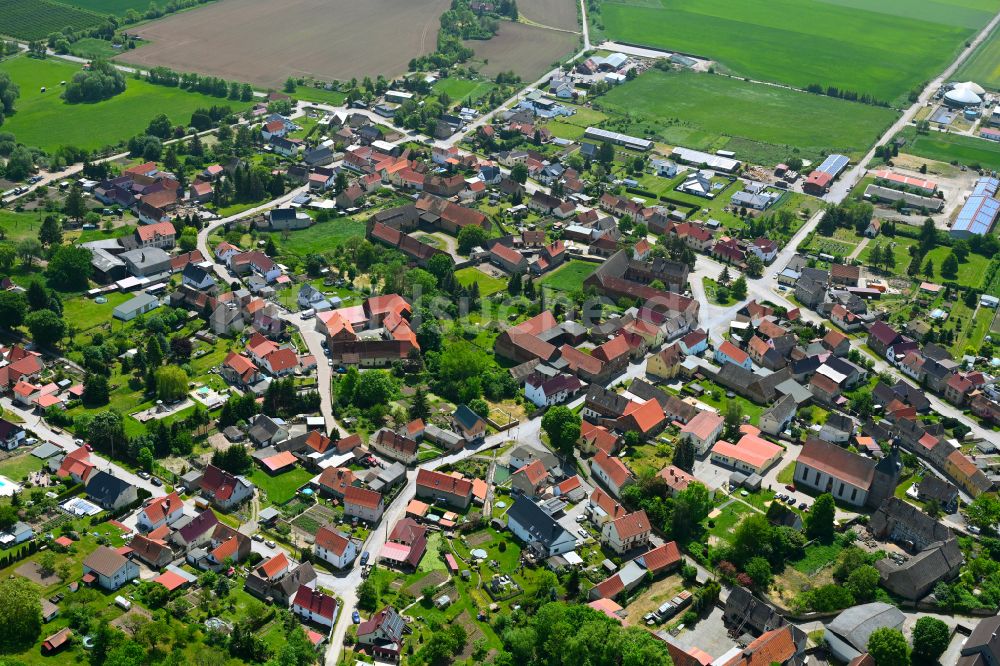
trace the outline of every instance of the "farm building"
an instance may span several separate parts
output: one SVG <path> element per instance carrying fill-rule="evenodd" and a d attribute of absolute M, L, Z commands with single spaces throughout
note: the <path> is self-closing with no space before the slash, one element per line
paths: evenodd
<path fill-rule="evenodd" d="M 141 293 L 128 301 L 114 308 L 113 313 L 114 317 L 123 321 L 129 321 L 140 315 L 147 313 L 159 307 L 160 303 L 157 297 L 147 293 Z"/>
<path fill-rule="evenodd" d="M 653 142 L 648 140 L 635 137 L 594 127 L 588 127 L 584 134 L 586 138 L 595 140 L 604 141 L 617 145 L 632 149 L 644 151 L 650 150 L 653 146 Z"/>
<path fill-rule="evenodd" d="M 975 235 L 982 236 L 988 234 L 1000 212 L 1000 201 L 996 197 L 997 191 L 1000 186 L 1000 180 L 990 177 L 982 177 L 977 180 L 972 192 L 960 211 L 950 231 L 951 237 L 957 239 L 967 239 Z"/>
<path fill-rule="evenodd" d="M 972 81 L 957 84 L 950 90 L 944 94 L 943 99 L 945 105 L 954 108 L 969 108 L 981 106 L 983 100 L 982 96 L 985 92 L 983 88 Z"/>
<path fill-rule="evenodd" d="M 894 172 L 888 169 L 880 169 L 872 172 L 872 175 L 879 180 L 886 181 L 886 186 L 894 188 L 905 188 L 916 191 L 916 193 L 928 196 L 933 195 L 937 190 L 937 183 L 929 180 L 902 175 Z"/>
<path fill-rule="evenodd" d="M 739 169 L 741 165 L 740 161 L 731 158 L 726 156 L 716 155 L 680 147 L 676 147 L 672 152 L 672 157 L 676 160 L 683 163 L 707 168 L 728 173 L 733 173 Z"/>
<path fill-rule="evenodd" d="M 944 204 L 943 200 L 936 198 L 923 196 L 900 190 L 873 184 L 869 184 L 864 193 L 865 200 L 893 203 L 900 200 L 907 206 L 920 209 L 925 208 L 929 211 L 934 212 L 940 211 Z"/>
<path fill-rule="evenodd" d="M 832 183 L 843 171 L 847 166 L 849 162 L 848 157 L 838 154 L 831 154 L 814 170 L 810 174 L 806 181 L 803 184 L 803 190 L 812 194 L 820 195 L 826 192 Z"/>

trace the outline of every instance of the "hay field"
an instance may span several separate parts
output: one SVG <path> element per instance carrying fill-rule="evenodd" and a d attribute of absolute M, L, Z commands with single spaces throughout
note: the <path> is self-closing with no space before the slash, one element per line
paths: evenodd
<path fill-rule="evenodd" d="M 311 76 L 322 80 L 383 75 L 394 76 L 405 72 L 410 59 L 435 50 L 440 15 L 449 7 L 449 0 L 282 0 L 222 0 L 198 9 L 179 13 L 129 30 L 152 43 L 122 55 L 119 59 L 141 66 L 163 65 L 179 71 L 188 71 L 277 88 L 290 76 Z"/>
<path fill-rule="evenodd" d="M 615 0 L 602 3 L 600 19 L 608 38 L 711 57 L 736 74 L 762 80 L 775 81 L 802 87 L 815 83 L 868 94 L 887 102 L 905 102 L 907 93 L 945 68 L 976 30 L 984 26 L 1000 5 L 996 0 L 836 0 L 829 2 L 818 0 Z"/>
<path fill-rule="evenodd" d="M 556 31 L 529 25 L 504 21 L 500 25 L 499 33 L 488 41 L 471 40 L 464 43 L 475 51 L 473 65 L 486 76 L 493 77 L 500 72 L 512 70 L 527 82 L 536 80 L 552 68 L 552 63 L 563 59 L 573 54 L 578 47 L 579 36 L 571 33 Z"/>

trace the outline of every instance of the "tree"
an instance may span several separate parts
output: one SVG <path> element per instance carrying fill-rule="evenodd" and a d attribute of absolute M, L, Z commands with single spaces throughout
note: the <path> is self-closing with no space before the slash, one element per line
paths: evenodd
<path fill-rule="evenodd" d="M 687 437 L 683 437 L 676 445 L 673 454 L 672 463 L 677 467 L 689 473 L 693 472 L 695 460 L 695 450 L 693 442 Z"/>
<path fill-rule="evenodd" d="M 11 114 L 14 110 L 15 102 L 20 92 L 18 85 L 12 82 L 9 74 L 5 72 L 0 72 L 0 125 L 3 124 L 5 116 Z"/>
<path fill-rule="evenodd" d="M 674 510 L 672 518 L 672 530 L 674 538 L 685 542 L 689 535 L 693 533 L 695 527 L 707 517 L 712 508 L 711 497 L 707 488 L 699 482 L 692 482 L 674 498 Z"/>
<path fill-rule="evenodd" d="M 731 275 L 727 264 L 723 269 L 719 276 L 718 281 L 719 284 L 728 286 L 731 281 Z"/>
<path fill-rule="evenodd" d="M 153 451 L 147 447 L 142 447 L 139 451 L 136 457 L 136 462 L 141 468 L 147 472 L 151 472 L 155 461 Z"/>
<path fill-rule="evenodd" d="M 18 256 L 24 265 L 29 267 L 33 265 L 34 259 L 41 256 L 42 250 L 41 243 L 35 238 L 24 238 L 17 244 L 17 252 Z"/>
<path fill-rule="evenodd" d="M 422 387 L 418 387 L 414 393 L 409 410 L 410 419 L 426 419 L 430 413 L 426 393 Z"/>
<path fill-rule="evenodd" d="M 744 568 L 746 573 L 752 581 L 755 588 L 761 591 L 766 591 L 770 585 L 772 578 L 772 573 L 770 563 L 765 559 L 761 557 L 754 557 L 748 562 Z"/>
<path fill-rule="evenodd" d="M 19 519 L 18 512 L 16 508 L 8 504 L 9 505 L 0 506 L 0 530 L 7 530 L 13 526 Z"/>
<path fill-rule="evenodd" d="M 84 389 L 81 397 L 84 404 L 89 407 L 102 406 L 108 404 L 110 392 L 108 378 L 103 374 L 90 372 L 86 374 L 84 380 Z"/>
<path fill-rule="evenodd" d="M 905 638 L 900 630 L 887 627 L 881 627 L 870 634 L 867 646 L 868 652 L 875 660 L 876 666 L 907 666 L 909 662 L 909 649 Z"/>
<path fill-rule="evenodd" d="M 873 599 L 878 588 L 880 577 L 879 571 L 872 565 L 865 564 L 855 569 L 849 574 L 845 583 L 844 587 L 851 592 L 857 603 L 868 602 Z"/>
<path fill-rule="evenodd" d="M 747 283 L 745 277 L 741 275 L 732 285 L 731 292 L 733 298 L 738 301 L 744 299 L 747 294 Z"/>
<path fill-rule="evenodd" d="M 156 386 L 157 395 L 159 399 L 169 403 L 177 401 L 181 399 L 186 395 L 188 387 L 188 378 L 186 372 L 178 366 L 172 365 L 168 365 L 158 369 L 155 374 Z"/>
<path fill-rule="evenodd" d="M 71 245 L 64 245 L 58 247 L 50 259 L 46 271 L 50 286 L 57 289 L 68 290 L 79 289 L 86 286 L 92 271 L 92 255 L 87 248 Z"/>
<path fill-rule="evenodd" d="M 489 234 L 481 227 L 477 225 L 470 225 L 463 228 L 459 233 L 457 239 L 460 253 L 464 255 L 468 255 L 474 247 L 481 246 L 489 239 Z"/>
<path fill-rule="evenodd" d="M 941 273 L 942 277 L 950 279 L 955 279 L 957 276 L 959 265 L 958 259 L 953 251 L 946 257 L 941 266 Z"/>
<path fill-rule="evenodd" d="M 550 445 L 565 456 L 572 456 L 574 446 L 580 435 L 581 419 L 566 406 L 560 405 L 549 409 L 542 418 L 541 426 L 549 438 Z"/>
<path fill-rule="evenodd" d="M 7 329 L 11 329 L 22 324 L 28 309 L 28 303 L 24 293 L 15 291 L 0 291 L 0 326 Z"/>
<path fill-rule="evenodd" d="M 517 183 L 524 184 L 528 177 L 528 169 L 524 163 L 518 162 L 512 168 L 510 174 L 511 179 Z"/>
<path fill-rule="evenodd" d="M 369 611 L 374 611 L 378 604 L 380 595 L 377 582 L 374 577 L 368 576 L 358 588 L 358 609 Z"/>
<path fill-rule="evenodd" d="M 35 343 L 43 347 L 50 347 L 56 344 L 64 337 L 66 330 L 66 325 L 62 318 L 50 309 L 45 309 L 29 313 L 25 318 L 25 323 Z"/>
<path fill-rule="evenodd" d="M 925 616 L 918 619 L 914 627 L 912 635 L 913 647 L 913 662 L 918 665 L 930 665 L 935 664 L 947 648 L 950 641 L 950 631 L 946 623 L 934 617 Z"/>
<path fill-rule="evenodd" d="M 353 404 L 363 409 L 376 405 L 387 404 L 396 392 L 396 386 L 391 376 L 387 371 L 379 370 L 370 370 L 359 376 L 352 400 Z"/>
<path fill-rule="evenodd" d="M 38 238 L 40 242 L 44 247 L 48 247 L 58 245 L 62 242 L 62 229 L 57 218 L 53 215 L 47 215 L 44 219 L 39 229 Z"/>
<path fill-rule="evenodd" d="M 292 77 L 288 77 L 284 85 L 284 92 L 291 94 L 295 92 L 297 84 L 296 80 Z"/>
<path fill-rule="evenodd" d="M 996 496 L 985 494 L 981 494 L 965 507 L 966 516 L 969 522 L 987 534 L 995 534 L 997 531 L 997 526 L 1000 521 L 1000 500 Z"/>
<path fill-rule="evenodd" d="M 64 213 L 79 223 L 87 211 L 82 189 L 79 184 L 74 184 L 70 189 L 64 204 Z"/>
<path fill-rule="evenodd" d="M 8 157 L 4 172 L 6 179 L 14 181 L 21 181 L 28 177 L 35 169 L 34 154 L 26 147 L 18 144 Z"/>
<path fill-rule="evenodd" d="M 834 535 L 835 503 L 832 494 L 824 493 L 817 498 L 810 512 L 806 518 L 805 531 L 808 538 L 818 540 L 823 543 L 831 543 Z"/>
<path fill-rule="evenodd" d="M 739 428 L 743 422 L 743 411 L 738 401 L 734 400 L 728 400 L 725 405 L 724 418 L 726 438 L 734 442 L 738 438 Z"/>
<path fill-rule="evenodd" d="M 749 253 L 746 262 L 747 263 L 746 274 L 754 279 L 759 278 L 763 275 L 764 265 L 762 260 L 754 253 Z"/>
<path fill-rule="evenodd" d="M 233 474 L 242 474 L 250 471 L 253 466 L 253 460 L 244 445 L 240 444 L 233 444 L 225 449 L 214 453 L 212 457 L 212 464 Z"/>
<path fill-rule="evenodd" d="M 613 145 L 610 143 L 605 141 L 600 144 L 598 151 L 597 161 L 607 168 L 614 162 L 615 152 Z"/>
<path fill-rule="evenodd" d="M 934 264 L 931 258 L 928 257 L 923 265 L 922 272 L 923 275 L 930 278 L 934 276 Z"/>
<path fill-rule="evenodd" d="M 956 258 L 959 263 L 964 263 L 966 260 L 970 250 L 968 242 L 964 240 L 960 240 L 955 242 L 952 248 L 952 253 Z"/>
<path fill-rule="evenodd" d="M 35 643 L 40 635 L 42 625 L 40 595 L 40 589 L 28 580 L 20 577 L 12 577 L 0 581 L 0 598 L 3 602 L 0 606 L 0 626 L 4 626 L 4 631 L 0 633 L 0 652 L 18 652 Z"/>

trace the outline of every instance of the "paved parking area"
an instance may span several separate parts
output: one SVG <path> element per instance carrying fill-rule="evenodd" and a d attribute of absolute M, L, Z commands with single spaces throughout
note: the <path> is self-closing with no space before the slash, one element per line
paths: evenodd
<path fill-rule="evenodd" d="M 716 606 L 707 617 L 699 621 L 695 627 L 681 631 L 677 636 L 672 636 L 664 630 L 658 631 L 657 635 L 674 644 L 685 649 L 697 647 L 711 655 L 713 658 L 717 658 L 735 646 L 735 642 L 729 638 L 728 631 L 723 622 L 723 611 Z"/>

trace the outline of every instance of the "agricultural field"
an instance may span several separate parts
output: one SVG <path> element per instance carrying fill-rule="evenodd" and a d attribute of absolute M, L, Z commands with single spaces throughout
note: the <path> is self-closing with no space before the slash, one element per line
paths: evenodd
<path fill-rule="evenodd" d="M 182 12 L 130 29 L 129 32 L 151 42 L 118 58 L 140 66 L 164 65 L 179 71 L 192 71 L 267 87 L 280 87 L 288 76 L 345 79 L 381 74 L 391 77 L 406 72 L 409 59 L 435 50 L 440 15 L 450 6 L 447 0 L 413 0 L 404 4 L 391 0 L 371 0 L 361 3 L 344 0 L 290 0 L 280 4 L 280 14 L 271 0 L 223 0 L 194 10 Z M 275 20 L 280 20 L 281 30 L 275 31 Z"/>
<path fill-rule="evenodd" d="M 1000 144 L 979 138 L 938 132 L 931 134 L 918 134 L 914 128 L 908 128 L 899 134 L 908 141 L 906 145 L 901 147 L 901 152 L 916 156 L 948 163 L 954 162 L 971 167 L 979 166 L 989 169 L 1000 169 Z"/>
<path fill-rule="evenodd" d="M 77 65 L 51 59 L 41 60 L 21 56 L 4 62 L 3 68 L 21 88 L 15 114 L 8 117 L 3 126 L 3 130 L 14 133 L 19 142 L 51 151 L 61 146 L 71 146 L 91 150 L 114 146 L 143 131 L 154 116 L 165 112 L 174 123 L 186 124 L 194 110 L 221 104 L 229 105 L 235 110 L 242 110 L 247 104 L 185 91 L 181 89 L 153 85 L 148 82 L 129 78 L 124 92 L 108 100 L 93 104 L 67 104 L 59 97 L 60 81 L 69 80 L 81 68 Z M 46 92 L 40 92 L 44 85 Z"/>
<path fill-rule="evenodd" d="M 908 93 L 945 67 L 974 32 L 986 24 L 997 9 L 996 0 L 895 0 L 873 3 L 862 0 L 774 0 L 695 0 L 681 4 L 664 0 L 604 1 L 600 14 L 591 16 L 608 38 L 695 54 L 716 60 L 721 67 L 738 75 L 802 87 L 818 84 L 870 95 L 887 102 L 904 102 Z"/>
<path fill-rule="evenodd" d="M 298 85 L 296 90 L 292 95 L 292 97 L 306 101 L 335 105 L 342 105 L 346 99 L 346 94 L 337 90 L 327 90 L 324 88 L 317 88 L 313 86 L 303 85 Z"/>
<path fill-rule="evenodd" d="M 575 260 L 570 260 L 541 279 L 542 285 L 561 291 L 573 292 L 582 290 L 584 280 L 594 272 L 596 265 L 590 262 Z"/>
<path fill-rule="evenodd" d="M 0 0 L 0 35 L 6 35 L 24 40 L 44 39 L 50 34 L 68 27 L 75 29 L 83 29 L 100 24 L 104 18 L 97 14 L 47 0 Z"/>
<path fill-rule="evenodd" d="M 120 53 L 121 49 L 114 49 L 110 41 L 96 38 L 83 38 L 71 44 L 70 49 L 70 53 L 75 56 L 89 59 L 106 58 L 111 58 Z"/>
<path fill-rule="evenodd" d="M 523 3 L 524 6 L 519 6 L 519 12 L 521 20 L 529 23 L 533 23 L 566 30 L 579 31 L 577 2 L 573 0 L 535 0 L 530 3 Z"/>
<path fill-rule="evenodd" d="M 501 22 L 499 32 L 490 41 L 472 40 L 463 43 L 474 50 L 475 55 L 470 64 L 486 76 L 493 77 L 502 72 L 511 70 L 525 81 L 534 81 L 552 68 L 553 64 L 572 54 L 577 47 L 579 40 L 577 35 L 571 33 L 556 31 L 520 23 L 505 22 Z"/>
<path fill-rule="evenodd" d="M 996 28 L 989 36 L 972 54 L 962 65 L 953 77 L 957 80 L 973 80 L 988 89 L 1000 90 L 1000 28 Z"/>
<path fill-rule="evenodd" d="M 766 164 L 775 164 L 787 158 L 796 147 L 801 157 L 814 160 L 829 152 L 841 152 L 855 157 L 864 154 L 873 141 L 894 121 L 896 113 L 888 109 L 775 87 L 749 83 L 733 78 L 690 72 L 671 73 L 654 70 L 612 90 L 595 102 L 595 106 L 614 117 L 602 127 L 639 136 L 658 135 L 667 144 L 711 151 L 722 149 L 733 150 L 740 159 Z"/>
<path fill-rule="evenodd" d="M 153 4 L 153 0 L 55 0 L 63 4 L 68 5 L 96 13 L 123 16 L 130 10 L 134 10 L 138 12 L 143 12 L 148 9 L 151 4 Z M 156 3 L 162 5 L 167 3 Z"/>

